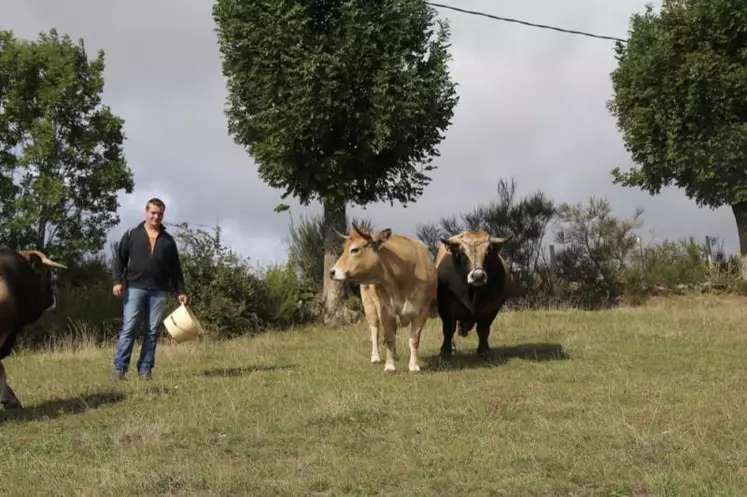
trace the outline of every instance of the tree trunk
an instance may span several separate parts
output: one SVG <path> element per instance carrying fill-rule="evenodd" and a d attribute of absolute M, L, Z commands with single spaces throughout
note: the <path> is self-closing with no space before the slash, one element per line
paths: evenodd
<path fill-rule="evenodd" d="M 740 247 L 740 254 L 742 279 L 747 280 L 747 203 L 742 203 L 738 204 L 732 205 L 732 209 L 735 217 L 739 239 Z"/>
<path fill-rule="evenodd" d="M 323 205 L 323 221 L 325 229 L 324 250 L 323 291 L 325 321 L 335 320 L 340 313 L 345 291 L 344 284 L 333 280 L 329 277 L 329 272 L 341 253 L 342 241 L 335 231 L 335 229 L 341 233 L 346 233 L 346 219 L 345 206 L 325 201 Z"/>

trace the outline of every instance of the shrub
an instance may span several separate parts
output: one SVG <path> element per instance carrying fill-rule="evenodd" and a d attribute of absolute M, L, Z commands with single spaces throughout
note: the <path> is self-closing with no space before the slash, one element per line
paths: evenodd
<path fill-rule="evenodd" d="M 241 257 L 221 244 L 219 227 L 215 228 L 212 234 L 202 229 L 191 229 L 185 224 L 179 224 L 175 237 L 179 243 L 185 282 L 188 287 L 192 307 L 208 333 L 215 338 L 226 338 L 249 333 L 255 333 L 268 329 L 300 324 L 309 318 L 310 310 L 311 291 L 298 274 L 294 264 L 268 268 L 264 272 L 250 267 L 248 259 Z"/>

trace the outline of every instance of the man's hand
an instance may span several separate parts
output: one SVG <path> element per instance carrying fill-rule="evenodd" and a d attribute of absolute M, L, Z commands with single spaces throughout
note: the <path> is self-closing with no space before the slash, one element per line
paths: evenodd
<path fill-rule="evenodd" d="M 118 284 L 113 287 L 113 295 L 116 297 L 121 297 L 123 294 L 123 286 L 122 284 Z"/>
<path fill-rule="evenodd" d="M 187 295 L 183 294 L 182 294 L 178 296 L 178 299 L 181 305 L 186 305 L 188 301 L 188 299 Z"/>

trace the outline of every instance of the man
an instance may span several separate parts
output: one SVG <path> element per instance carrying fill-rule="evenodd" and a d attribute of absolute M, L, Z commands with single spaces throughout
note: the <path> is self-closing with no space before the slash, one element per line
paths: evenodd
<path fill-rule="evenodd" d="M 145 320 L 145 334 L 137 367 L 140 379 L 151 380 L 151 371 L 155 363 L 155 354 L 169 289 L 175 288 L 180 304 L 187 304 L 187 299 L 177 246 L 171 235 L 167 233 L 162 223 L 166 205 L 158 198 L 152 198 L 145 205 L 145 220 L 125 233 L 120 241 L 113 265 L 113 275 L 114 281 L 113 294 L 117 297 L 124 297 L 122 324 L 113 364 L 113 377 L 122 381 L 128 369 L 133 347 L 139 325 Z"/>

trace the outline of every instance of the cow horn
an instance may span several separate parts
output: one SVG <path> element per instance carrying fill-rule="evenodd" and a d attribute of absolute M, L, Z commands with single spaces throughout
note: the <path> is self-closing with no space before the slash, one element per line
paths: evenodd
<path fill-rule="evenodd" d="M 341 233 L 337 230 L 334 228 L 332 228 L 335 234 L 337 235 L 344 240 L 347 240 L 348 236 Z"/>
<path fill-rule="evenodd" d="M 38 256 L 42 263 L 50 267 L 60 268 L 63 269 L 67 269 L 67 267 L 59 263 L 55 262 L 50 259 L 42 252 L 38 250 L 21 250 L 17 252 L 29 261 L 32 254 Z"/>
<path fill-rule="evenodd" d="M 490 239 L 490 243 L 496 245 L 502 245 L 509 241 L 512 237 L 513 236 L 509 235 L 506 237 L 491 237 Z"/>
<path fill-rule="evenodd" d="M 50 267 L 58 268 L 63 269 L 69 269 L 64 265 L 60 263 L 53 261 L 47 257 L 45 256 L 43 257 L 42 258 L 42 262 L 46 265 Z"/>

